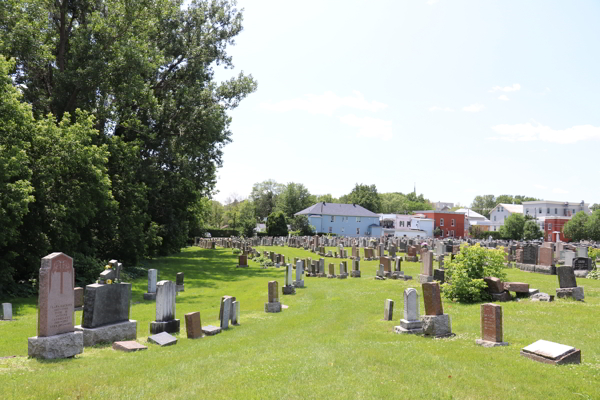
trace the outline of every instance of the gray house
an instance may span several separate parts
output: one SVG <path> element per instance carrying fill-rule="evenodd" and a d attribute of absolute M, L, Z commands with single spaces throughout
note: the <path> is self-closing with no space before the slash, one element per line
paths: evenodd
<path fill-rule="evenodd" d="M 379 215 L 372 212 L 356 204 L 341 204 L 320 202 L 297 213 L 294 215 L 305 215 L 309 218 L 309 223 L 315 227 L 317 233 L 332 233 L 341 236 L 355 237 L 362 236 L 381 236 L 381 228 L 379 222 Z"/>

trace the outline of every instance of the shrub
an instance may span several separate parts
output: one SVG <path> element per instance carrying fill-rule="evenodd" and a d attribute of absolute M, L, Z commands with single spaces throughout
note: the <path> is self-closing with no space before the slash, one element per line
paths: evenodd
<path fill-rule="evenodd" d="M 234 248 L 233 250 L 233 254 L 236 255 L 237 255 L 241 254 L 241 250 L 237 248 Z"/>
<path fill-rule="evenodd" d="M 288 236 L 288 229 L 286 221 L 285 216 L 282 211 L 278 211 L 270 214 L 267 219 L 267 231 L 270 236 Z"/>
<path fill-rule="evenodd" d="M 595 267 L 588 273 L 587 278 L 590 279 L 600 280 L 600 271 L 597 266 L 593 266 Z"/>
<path fill-rule="evenodd" d="M 495 249 L 489 249 L 483 248 L 478 244 L 471 246 L 463 245 L 460 252 L 455 258 L 445 265 L 446 270 L 445 275 L 447 282 L 442 285 L 442 290 L 445 297 L 450 300 L 466 303 L 478 302 L 491 299 L 485 290 L 487 286 L 483 279 L 484 277 L 493 276 L 502 279 L 506 279 L 503 270 L 505 254 L 502 247 Z"/>
<path fill-rule="evenodd" d="M 205 231 L 211 234 L 211 237 L 225 237 L 238 236 L 240 235 L 238 230 L 236 229 L 225 229 L 209 228 Z"/>

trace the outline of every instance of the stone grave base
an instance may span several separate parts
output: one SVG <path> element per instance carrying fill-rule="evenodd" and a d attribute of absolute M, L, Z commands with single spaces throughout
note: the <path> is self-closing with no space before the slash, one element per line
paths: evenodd
<path fill-rule="evenodd" d="M 410 262 L 418 262 L 418 257 L 416 256 L 405 256 L 405 261 Z"/>
<path fill-rule="evenodd" d="M 84 343 L 83 342 L 83 334 L 80 332 L 69 332 L 61 334 L 45 337 L 39 337 L 37 336 L 28 338 L 28 353 L 29 357 L 48 359 L 55 359 L 72 357 L 83 352 Z"/>
<path fill-rule="evenodd" d="M 403 319 L 400 320 L 400 325 L 394 327 L 394 332 L 400 334 L 423 334 L 422 322 L 418 320 L 414 321 L 410 321 Z"/>
<path fill-rule="evenodd" d="M 163 332 L 172 333 L 176 333 L 180 331 L 180 319 L 175 319 L 168 321 L 152 321 L 150 324 L 150 334 L 157 334 Z"/>
<path fill-rule="evenodd" d="M 283 286 L 282 289 L 282 293 L 285 295 L 289 295 L 294 294 L 296 293 L 295 288 L 293 285 L 288 285 L 290 286 Z"/>
<path fill-rule="evenodd" d="M 341 274 L 336 277 L 339 279 L 346 279 L 348 276 L 348 274 Z"/>
<path fill-rule="evenodd" d="M 441 315 L 425 315 L 421 317 L 421 321 L 423 326 L 423 333 L 427 336 L 435 337 L 438 338 L 449 337 L 453 335 L 451 329 L 451 322 L 450 318 L 448 314 L 443 314 Z"/>
<path fill-rule="evenodd" d="M 516 296 L 519 298 L 528 298 L 534 295 L 539 293 L 539 289 L 529 289 L 528 292 L 516 292 Z"/>
<path fill-rule="evenodd" d="M 476 344 L 480 345 L 480 346 L 489 348 L 492 347 L 504 346 L 508 346 L 510 344 L 507 342 L 498 342 L 488 341 L 481 339 L 477 339 L 476 342 Z"/>
<path fill-rule="evenodd" d="M 512 297 L 508 291 L 504 291 L 500 293 L 493 293 L 491 294 L 492 298 L 493 301 L 498 302 L 504 302 L 511 301 L 512 299 Z"/>
<path fill-rule="evenodd" d="M 356 271 L 351 271 L 351 277 L 357 278 L 355 277 L 361 277 L 361 273 L 360 270 L 354 270 Z"/>
<path fill-rule="evenodd" d="M 394 271 L 391 276 L 392 279 L 402 279 L 402 278 L 404 275 L 404 271 Z"/>
<path fill-rule="evenodd" d="M 112 348 L 115 350 L 126 352 L 133 352 L 141 350 L 146 350 L 147 346 L 142 345 L 138 343 L 135 341 L 118 341 L 113 343 Z"/>
<path fill-rule="evenodd" d="M 586 270 L 575 270 L 574 273 L 576 277 L 581 278 L 586 278 L 590 271 Z"/>
<path fill-rule="evenodd" d="M 575 351 L 554 359 L 550 358 L 544 357 L 540 355 L 532 353 L 522 350 L 520 352 L 521 355 L 536 361 L 548 364 L 556 365 L 573 364 L 581 364 L 581 352 L 579 349 L 575 349 Z"/>
<path fill-rule="evenodd" d="M 184 285 L 176 285 L 176 292 L 183 292 L 184 290 Z"/>
<path fill-rule="evenodd" d="M 246 265 L 237 265 L 236 268 L 247 268 L 250 266 Z"/>
<path fill-rule="evenodd" d="M 156 300 L 156 293 L 144 293 L 143 295 L 143 299 L 146 300 Z"/>
<path fill-rule="evenodd" d="M 375 280 L 386 280 L 386 278 L 382 276 L 375 276 Z"/>
<path fill-rule="evenodd" d="M 294 281 L 292 282 L 295 287 L 298 288 L 304 288 L 304 280 L 299 280 L 301 281 Z"/>
<path fill-rule="evenodd" d="M 221 333 L 221 328 L 210 325 L 209 325 L 201 328 L 203 333 L 208 336 L 211 336 Z"/>
<path fill-rule="evenodd" d="M 321 273 L 315 275 L 320 278 L 321 277 L 326 277 L 326 275 L 327 274 Z"/>
<path fill-rule="evenodd" d="M 556 296 L 559 298 L 568 298 L 570 297 L 576 300 L 580 301 L 584 300 L 584 288 L 582 287 L 575 287 L 571 288 L 557 288 L 556 291 Z"/>
<path fill-rule="evenodd" d="M 270 313 L 276 313 L 281 312 L 282 309 L 281 304 L 280 302 L 276 302 L 268 303 L 269 302 L 265 303 L 265 312 Z"/>
<path fill-rule="evenodd" d="M 549 275 L 556 275 L 556 267 L 554 266 L 550 266 L 530 264 L 516 263 L 515 263 L 517 268 L 523 271 L 539 273 Z"/>
<path fill-rule="evenodd" d="M 332 278 L 336 278 L 336 275 L 327 275 L 327 278 L 332 279 Z"/>
<path fill-rule="evenodd" d="M 80 325 L 75 326 L 75 331 L 82 332 L 83 334 L 83 341 L 84 347 L 89 347 L 101 343 L 112 343 L 117 341 L 136 340 L 137 320 L 129 320 L 123 322 L 111 324 L 95 328 L 85 328 Z"/>
<path fill-rule="evenodd" d="M 433 276 L 426 275 L 420 274 L 418 276 L 418 280 L 420 284 L 426 283 L 433 282 Z"/>

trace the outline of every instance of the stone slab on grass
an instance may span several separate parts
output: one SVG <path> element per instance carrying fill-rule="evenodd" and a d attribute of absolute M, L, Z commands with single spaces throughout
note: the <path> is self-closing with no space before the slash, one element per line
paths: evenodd
<path fill-rule="evenodd" d="M 209 325 L 202 327 L 202 331 L 205 335 L 210 336 L 217 335 L 215 334 L 221 333 L 221 328 L 210 325 Z"/>
<path fill-rule="evenodd" d="M 117 341 L 119 342 L 114 342 L 112 348 L 115 350 L 126 352 L 133 352 L 141 350 L 146 350 L 148 346 L 145 346 L 135 341 Z"/>
<path fill-rule="evenodd" d="M 155 335 L 150 336 L 148 339 L 149 342 L 152 343 L 156 344 L 162 347 L 176 344 L 177 342 L 177 338 L 173 336 L 166 332 L 162 332 Z"/>
<path fill-rule="evenodd" d="M 581 364 L 581 351 L 571 346 L 565 345 L 544 340 L 539 340 L 525 347 L 521 350 L 521 355 L 525 356 L 539 362 L 556 365 L 569 364 Z"/>

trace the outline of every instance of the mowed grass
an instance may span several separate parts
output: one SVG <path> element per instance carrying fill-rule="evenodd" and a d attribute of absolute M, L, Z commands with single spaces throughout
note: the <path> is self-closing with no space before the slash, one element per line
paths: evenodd
<path fill-rule="evenodd" d="M 404 288 L 413 287 L 419 289 L 421 314 L 424 310 L 420 286 L 416 281 L 374 280 L 377 261 L 361 262 L 362 278 L 333 279 L 305 277 L 306 288 L 297 290 L 296 295 L 280 296 L 282 303 L 290 307 L 277 314 L 264 313 L 268 280 L 284 281 L 284 268 L 263 269 L 251 260 L 248 269 L 236 269 L 237 259 L 230 249 L 187 248 L 179 254 L 153 261 L 148 267 L 159 269 L 159 280 L 174 280 L 177 272 L 185 272 L 185 291 L 177 296 L 177 317 L 181 319 L 179 342 L 174 346 L 162 348 L 148 343 L 148 350 L 135 353 L 116 352 L 108 345 L 85 349 L 84 353 L 71 359 L 48 361 L 27 358 L 27 337 L 35 335 L 37 327 L 36 299 L 14 300 L 14 322 L 0 322 L 0 357 L 18 356 L 0 359 L 0 399 L 13 399 L 360 399 L 383 398 L 432 399 L 600 399 L 600 281 L 579 279 L 578 284 L 585 287 L 585 303 L 557 299 L 554 303 L 523 301 L 502 303 L 504 315 L 504 338 L 511 346 L 488 349 L 477 346 L 474 341 L 480 336 L 480 304 L 466 305 L 444 302 L 444 311 L 451 315 L 454 339 L 430 339 L 419 336 L 393 334 L 393 328 L 402 317 Z M 222 295 L 236 296 L 241 306 L 240 324 L 214 337 L 188 340 L 185 334 L 184 313 L 200 311 L 203 324 L 218 325 L 219 302 Z M 574 346 L 582 350 L 582 365 L 557 367 L 535 362 L 520 356 L 519 349 L 539 339 L 544 339 Z M 155 312 L 155 303 L 142 300 L 148 282 L 143 278 L 133 282 L 131 318 L 138 321 L 138 342 L 145 344 Z M 558 278 L 507 269 L 509 280 L 527 282 L 544 292 L 555 294 Z M 262 248 L 258 251 L 269 250 L 284 254 L 288 257 L 319 257 L 307 251 L 283 247 Z M 383 321 L 384 301 L 389 298 L 395 301 L 394 322 Z M 416 278 L 420 268 L 419 263 L 403 263 L 404 272 Z M 326 258 L 326 264 L 335 263 L 337 275 L 340 260 Z"/>

